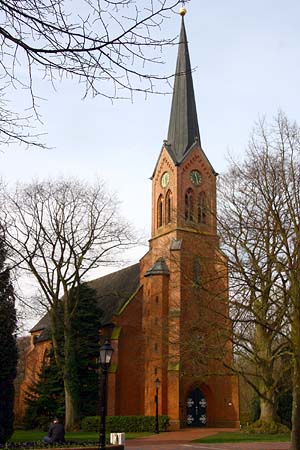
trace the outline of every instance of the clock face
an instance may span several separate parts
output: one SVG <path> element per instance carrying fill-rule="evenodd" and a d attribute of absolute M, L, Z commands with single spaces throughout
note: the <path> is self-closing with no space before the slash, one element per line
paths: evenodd
<path fill-rule="evenodd" d="M 192 170 L 190 173 L 190 178 L 191 182 L 195 185 L 200 185 L 202 180 L 202 177 L 199 171 L 197 170 Z"/>
<path fill-rule="evenodd" d="M 168 172 L 164 172 L 161 178 L 161 185 L 164 189 L 169 183 L 170 177 Z"/>

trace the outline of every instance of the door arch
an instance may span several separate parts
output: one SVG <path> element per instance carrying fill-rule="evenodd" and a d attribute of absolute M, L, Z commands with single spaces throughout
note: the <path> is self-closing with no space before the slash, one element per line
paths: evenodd
<path fill-rule="evenodd" d="M 191 391 L 187 398 L 186 403 L 186 421 L 188 427 L 201 427 L 206 426 L 207 422 L 207 401 L 202 391 L 198 387 Z"/>

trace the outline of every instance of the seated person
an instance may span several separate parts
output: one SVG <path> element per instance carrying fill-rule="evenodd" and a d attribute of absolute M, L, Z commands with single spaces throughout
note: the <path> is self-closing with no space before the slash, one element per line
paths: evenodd
<path fill-rule="evenodd" d="M 48 431 L 48 435 L 43 438 L 43 441 L 48 444 L 58 443 L 62 443 L 65 442 L 65 432 L 63 424 L 60 422 L 58 418 L 54 418 L 54 419 L 50 426 Z"/>

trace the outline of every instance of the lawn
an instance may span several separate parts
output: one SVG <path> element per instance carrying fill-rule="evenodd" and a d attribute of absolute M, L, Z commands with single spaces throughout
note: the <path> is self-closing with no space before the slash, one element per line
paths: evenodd
<path fill-rule="evenodd" d="M 278 434 L 249 434 L 242 432 L 222 432 L 214 435 L 210 436 L 200 439 L 195 440 L 192 442 L 203 443 L 224 443 L 247 442 L 262 442 L 266 441 L 279 442 L 290 442 L 290 433 Z"/>
<path fill-rule="evenodd" d="M 199 443 L 216 443 L 261 442 L 267 441 L 280 442 L 290 442 L 290 435 L 289 433 L 273 435 L 269 434 L 247 434 L 243 432 L 222 432 L 211 436 L 193 441 Z M 47 433 L 43 431 L 32 431 L 16 430 L 9 442 L 33 442 L 41 440 Z M 99 434 L 95 432 L 84 432 L 81 431 L 75 432 L 66 433 L 66 440 L 81 442 L 95 442 L 99 441 Z M 152 433 L 126 433 L 126 439 L 132 439 L 151 435 Z M 107 435 L 107 439 L 109 439 L 109 435 Z"/>
<path fill-rule="evenodd" d="M 44 431 L 32 431 L 16 430 L 9 442 L 33 442 L 41 440 L 47 433 Z M 99 433 L 93 432 L 84 432 L 78 431 L 80 432 L 70 432 L 65 435 L 66 440 L 82 442 L 95 442 L 99 441 Z M 126 439 L 130 439 L 142 437 L 154 434 L 152 433 L 126 433 Z M 106 436 L 109 438 L 109 435 Z"/>

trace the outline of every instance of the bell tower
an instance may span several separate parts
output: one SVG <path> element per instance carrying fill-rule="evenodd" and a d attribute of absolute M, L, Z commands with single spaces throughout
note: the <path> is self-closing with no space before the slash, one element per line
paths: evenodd
<path fill-rule="evenodd" d="M 161 235 L 180 228 L 187 230 L 191 229 L 216 235 L 216 173 L 210 163 L 202 149 L 198 122 L 189 51 L 183 13 L 175 77 L 171 110 L 167 140 L 165 140 L 152 177 L 152 238 L 156 238 Z"/>
<path fill-rule="evenodd" d="M 172 102 L 167 139 L 163 143 L 152 177 L 152 228 L 149 251 L 141 260 L 141 283 L 143 287 L 143 331 L 145 339 L 145 372 L 144 407 L 145 415 L 154 415 L 155 378 L 159 378 L 161 385 L 158 394 L 159 414 L 168 414 L 172 430 L 183 426 L 236 426 L 238 422 L 238 394 L 236 378 L 225 374 L 220 360 L 232 358 L 228 309 L 227 261 L 219 248 L 216 223 L 216 173 L 202 149 L 184 17 L 186 12 L 185 8 L 180 8 L 182 19 Z"/>

